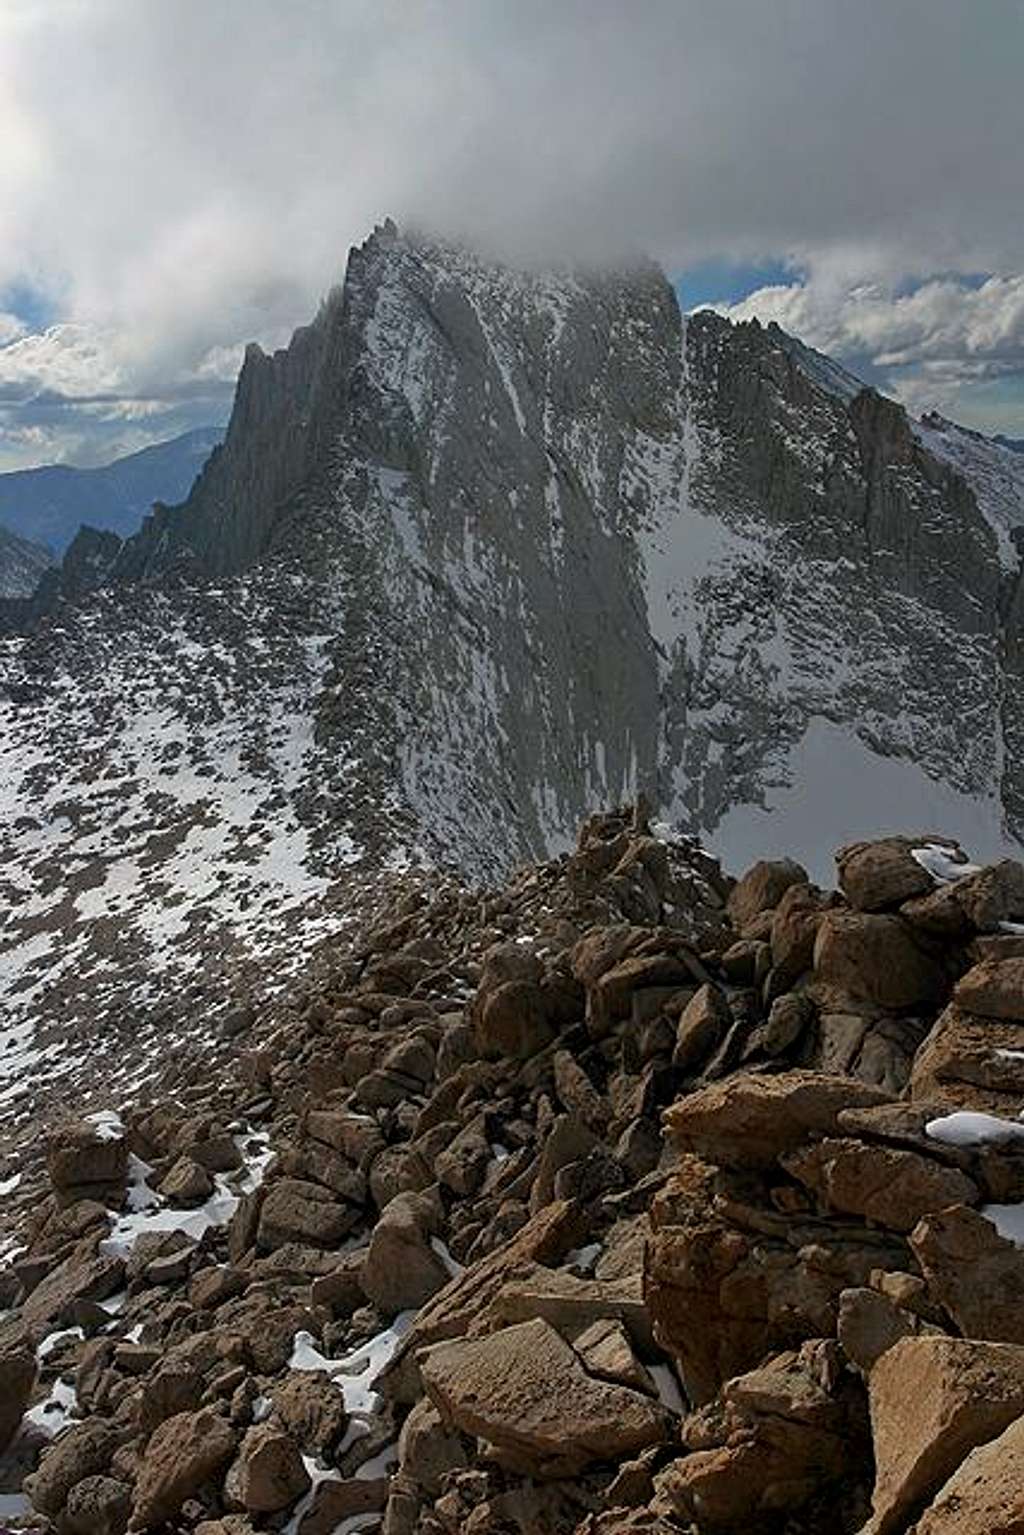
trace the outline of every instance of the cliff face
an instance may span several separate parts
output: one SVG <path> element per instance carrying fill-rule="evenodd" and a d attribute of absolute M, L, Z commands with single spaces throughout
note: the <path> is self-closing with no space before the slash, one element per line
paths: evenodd
<path fill-rule="evenodd" d="M 1017 835 L 1021 803 L 1003 771 L 1003 573 L 996 530 L 980 509 L 967 480 L 930 451 L 902 410 L 867 389 L 851 394 L 808 363 L 807 353 L 774 328 L 732 327 L 711 314 L 693 317 L 687 331 L 694 434 L 700 446 L 689 498 L 701 529 L 714 533 L 709 558 L 693 560 L 687 529 L 670 506 L 663 526 L 671 551 L 675 605 L 689 625 L 672 652 L 667 688 L 670 780 L 697 824 L 742 838 L 758 818 L 735 807 L 767 803 L 780 819 L 779 832 L 767 821 L 763 832 L 773 847 L 794 833 L 805 848 L 822 827 L 831 785 L 860 831 L 876 816 L 956 817 L 975 840 L 997 838 L 1004 808 Z"/>
<path fill-rule="evenodd" d="M 21 600 L 30 596 L 44 572 L 53 564 L 53 557 L 48 549 L 18 536 L 5 527 L 0 526 L 0 600 Z"/>
<path fill-rule="evenodd" d="M 653 267 L 616 274 L 512 272 L 385 227 L 351 257 L 344 287 L 284 354 L 248 357 L 229 435 L 183 509 L 170 513 L 122 560 L 125 573 L 160 577 L 169 550 L 187 549 L 209 575 L 241 569 L 287 538 L 297 511 L 331 526 L 340 560 L 358 561 L 364 609 L 372 613 L 388 659 L 376 734 L 417 819 L 479 871 L 562 844 L 587 808 L 642 791 L 734 856 L 767 838 L 812 854 L 832 790 L 848 799 L 848 824 L 869 833 L 891 808 L 954 824 L 989 851 L 1020 830 L 1024 789 L 1004 747 L 1016 721 L 1016 549 L 1008 531 L 1024 514 L 1020 457 L 945 423 L 922 424 L 773 327 L 732 326 L 708 312 L 683 321 L 668 283 Z M 353 656 L 348 648 L 329 717 L 343 719 Z"/>
<path fill-rule="evenodd" d="M 351 255 L 344 284 L 283 353 L 248 353 L 229 430 L 182 507 L 161 509 L 124 545 L 81 543 L 51 587 L 50 611 L 31 634 L 2 648 L 3 885 L 20 916 L 0 946 L 0 963 L 33 998 L 55 965 L 79 986 L 89 956 L 108 995 L 110 933 L 142 963 L 187 964 L 206 981 L 257 940 L 265 962 L 272 911 L 289 913 L 275 938 L 291 955 L 353 896 L 348 871 L 428 858 L 483 878 L 566 847 L 583 815 L 640 794 L 736 868 L 758 855 L 793 851 L 822 879 L 834 841 L 918 824 L 957 836 L 981 857 L 1019 844 L 1024 820 L 1024 610 L 1016 542 L 1024 515 L 1024 456 L 933 417 L 920 423 L 778 329 L 732 325 L 710 312 L 683 319 L 670 286 L 653 266 L 618 272 L 515 272 L 386 226 Z M 69 896 L 67 869 L 87 882 Z M 167 918 L 145 924 L 152 902 Z"/>
<path fill-rule="evenodd" d="M 213 449 L 183 506 L 173 509 L 158 504 L 137 537 L 127 542 L 116 575 L 124 581 L 165 578 L 169 571 L 220 576 L 246 568 L 264 552 L 278 509 L 293 496 L 316 467 L 319 413 L 323 405 L 325 359 L 329 357 L 339 304 L 336 296 L 325 303 L 315 323 L 296 332 L 289 347 L 268 357 L 255 343 L 247 348 L 236 390 L 234 407 L 224 443 Z"/>

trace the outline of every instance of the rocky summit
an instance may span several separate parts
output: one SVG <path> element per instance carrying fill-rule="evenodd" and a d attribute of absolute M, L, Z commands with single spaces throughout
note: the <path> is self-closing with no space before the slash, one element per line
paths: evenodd
<path fill-rule="evenodd" d="M 376 915 L 267 1011 L 238 1020 L 219 1066 L 171 1054 L 141 1089 L 50 1125 L 42 1158 L 9 1163 L 7 1265 L 0 1273 L 0 1514 L 10 1525 L 72 1535 L 330 1535 L 734 1535 L 1016 1535 L 1024 1516 L 1024 864 L 972 865 L 958 844 L 933 833 L 854 843 L 837 853 L 838 889 L 820 889 L 796 860 L 759 860 L 736 882 L 693 841 L 667 835 L 640 806 L 588 819 L 572 854 L 531 866 L 485 894 L 436 870 L 402 875 Z"/>
<path fill-rule="evenodd" d="M 157 505 L 138 534 L 85 527 L 39 584 L 0 601 L 0 1527 L 79 1535 L 1013 1535 L 1024 1530 L 1024 837 L 1021 568 L 1024 456 L 932 414 L 920 421 L 777 328 L 688 315 L 658 269 L 517 271 L 387 223 L 350 256 L 344 282 L 282 352 L 247 351 L 229 427 L 180 506 Z"/>

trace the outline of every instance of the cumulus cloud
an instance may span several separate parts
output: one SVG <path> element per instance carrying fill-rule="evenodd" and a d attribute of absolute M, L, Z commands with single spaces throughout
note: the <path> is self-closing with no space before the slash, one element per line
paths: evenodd
<path fill-rule="evenodd" d="M 228 406 L 238 366 L 230 369 L 226 354 L 218 367 L 201 358 L 198 368 L 167 369 L 161 378 L 151 368 L 138 368 L 129 333 L 113 324 L 60 323 L 32 333 L 21 324 L 10 328 L 15 338 L 0 346 L 0 469 L 12 469 L 45 462 L 102 463 L 200 424 L 221 421 Z"/>
<path fill-rule="evenodd" d="M 971 387 L 1024 376 L 1024 276 L 992 277 L 977 283 L 949 277 L 924 281 L 905 293 L 877 281 L 839 287 L 829 273 L 819 277 L 813 270 L 801 281 L 761 288 L 736 304 L 714 306 L 737 322 L 756 317 L 764 323 L 774 321 L 821 350 L 849 361 L 873 381 L 882 383 L 916 409 L 955 406 Z"/>
<path fill-rule="evenodd" d="M 709 257 L 792 259 L 808 271 L 846 273 L 847 284 L 897 284 L 908 274 L 1024 271 L 1021 52 L 1024 12 L 991 0 L 861 0 L 644 0 L 642 7 L 604 0 L 328 0 L 185 0 L 159 7 L 128 0 L 5 0 L 0 10 L 0 177 L 4 187 L 0 288 L 28 282 L 59 299 L 60 321 L 94 330 L 97 394 L 114 364 L 125 397 L 161 400 L 190 380 L 203 396 L 247 338 L 273 342 L 312 313 L 321 294 L 340 277 L 347 248 L 387 212 L 520 254 L 572 253 L 599 259 L 642 248 L 677 272 Z M 36 346 L 35 358 L 52 357 L 56 390 L 72 364 L 63 347 Z"/>
<path fill-rule="evenodd" d="M 46 390 L 72 397 L 91 396 L 98 392 L 115 392 L 124 384 L 124 371 L 115 357 L 116 338 L 91 327 L 75 324 L 59 324 L 40 333 L 24 334 L 0 349 L 0 400 L 27 399 Z"/>

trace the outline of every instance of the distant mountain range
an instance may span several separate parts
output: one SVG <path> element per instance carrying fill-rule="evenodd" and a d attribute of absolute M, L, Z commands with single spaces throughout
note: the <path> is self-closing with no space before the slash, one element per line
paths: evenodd
<path fill-rule="evenodd" d="M 103 466 L 89 469 L 52 465 L 0 474 L 0 524 L 22 539 L 49 547 L 57 557 L 63 553 L 83 523 L 125 537 L 135 532 L 156 500 L 172 504 L 184 500 L 207 457 L 223 436 L 223 428 L 206 425 Z"/>

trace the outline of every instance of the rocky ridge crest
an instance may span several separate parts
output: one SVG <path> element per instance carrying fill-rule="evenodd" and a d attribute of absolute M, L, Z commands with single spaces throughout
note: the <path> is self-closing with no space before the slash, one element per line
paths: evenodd
<path fill-rule="evenodd" d="M 761 861 L 734 883 L 695 845 L 651 828 L 642 809 L 590 819 L 572 856 L 530 868 L 484 898 L 441 876 L 412 876 L 353 944 L 271 1013 L 239 1019 L 223 1070 L 174 1068 L 145 1094 L 54 1130 L 44 1174 L 4 1174 L 23 1235 L 1 1278 L 0 1382 L 9 1479 L 21 1468 L 37 1526 L 69 1534 L 193 1531 L 206 1535 L 381 1529 L 388 1535 L 720 1535 L 739 1528 L 798 1535 L 1012 1535 L 1024 1514 L 1019 1444 L 1024 1416 L 1024 1034 L 1024 866 L 971 866 L 957 845 L 935 835 L 896 837 L 841 849 L 836 892 L 818 889 L 794 860 Z"/>

